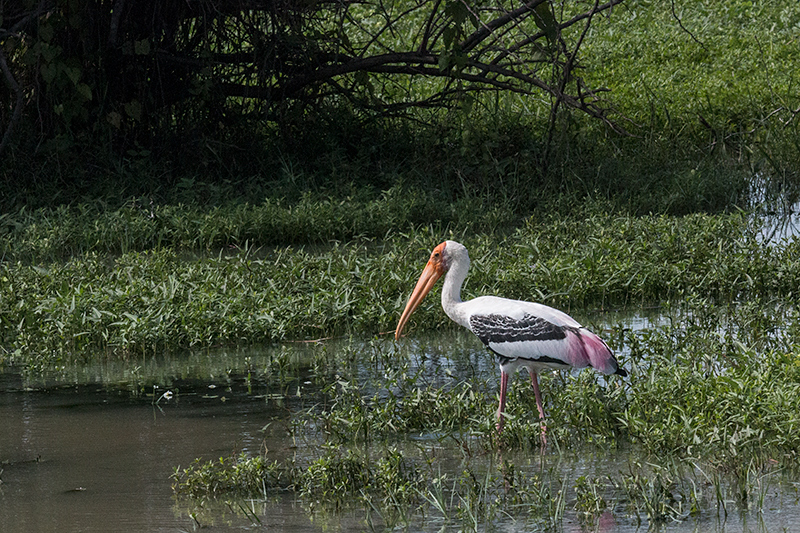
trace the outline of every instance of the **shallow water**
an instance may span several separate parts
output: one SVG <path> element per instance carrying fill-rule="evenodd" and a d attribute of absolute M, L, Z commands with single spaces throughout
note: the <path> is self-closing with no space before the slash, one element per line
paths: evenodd
<path fill-rule="evenodd" d="M 40 390 L 24 390 L 17 375 L 4 374 L 0 383 L 0 419 L 4 423 L 0 436 L 0 458 L 3 462 L 0 489 L 0 530 L 12 532 L 63 531 L 191 531 L 196 524 L 190 517 L 177 513 L 172 496 L 170 475 L 178 465 L 186 466 L 196 458 L 213 459 L 238 451 L 255 453 L 265 444 L 278 453 L 290 444 L 272 436 L 279 428 L 261 431 L 267 423 L 287 419 L 286 405 L 279 405 L 258 394 L 248 394 L 241 386 L 208 388 L 208 384 L 181 383 L 181 393 L 154 405 L 151 397 L 134 398 L 128 391 L 109 390 L 102 386 L 63 386 Z M 234 520 L 232 525 L 250 525 L 250 520 Z"/>
<path fill-rule="evenodd" d="M 767 210 L 767 213 L 760 214 L 754 219 L 760 223 L 760 230 L 758 234 L 758 239 L 762 242 L 774 245 L 786 244 L 800 238 L 800 201 L 791 205 L 784 205 L 773 209 L 761 208 Z"/>
<path fill-rule="evenodd" d="M 196 458 L 213 460 L 242 452 L 253 455 L 268 448 L 271 460 L 307 456 L 320 444 L 315 435 L 303 435 L 300 442 L 291 438 L 287 430 L 293 414 L 314 404 L 318 392 L 312 384 L 310 362 L 314 353 L 344 351 L 368 356 L 376 341 L 341 340 L 324 346 L 304 345 L 236 352 L 208 352 L 114 363 L 104 362 L 35 380 L 26 380 L 12 370 L 0 374 L 0 469 L 0 532 L 82 531 L 278 531 L 290 533 L 305 531 L 360 531 L 383 528 L 380 518 L 362 507 L 339 513 L 321 513 L 291 494 L 273 494 L 263 501 L 188 503 L 174 499 L 171 476 L 176 467 L 186 467 Z M 650 525 L 622 508 L 606 513 L 590 524 L 582 523 L 568 501 L 557 532 L 620 532 L 646 531 L 740 533 L 755 531 L 800 531 L 798 485 L 777 475 L 769 479 L 762 509 L 742 512 L 731 502 L 728 514 L 708 511 L 681 521 Z M 449 331 L 408 343 L 413 365 L 435 368 L 425 379 L 442 379 L 442 367 L 461 377 L 472 376 L 491 383 L 496 370 L 493 362 L 467 333 Z M 516 452 L 509 457 L 521 472 L 550 471 L 570 489 L 579 476 L 602 478 L 630 469 L 630 451 L 592 449 L 587 451 L 553 450 L 541 458 L 537 452 Z M 459 444 L 439 441 L 433 435 L 422 435 L 397 445 L 408 455 L 422 450 L 440 457 L 438 467 L 456 477 L 463 467 Z M 463 524 L 432 515 L 414 518 L 405 526 L 408 531 L 459 531 Z M 651 327 L 660 320 L 656 313 L 607 314 L 601 319 L 633 328 Z M 496 531 L 540 531 L 546 525 L 510 516 L 497 518 L 487 526 Z M 498 456 L 488 455 L 471 459 L 475 469 L 497 469 Z M 361 363 L 362 372 L 370 372 L 369 363 Z M 285 364 L 275 365 L 277 352 Z"/>

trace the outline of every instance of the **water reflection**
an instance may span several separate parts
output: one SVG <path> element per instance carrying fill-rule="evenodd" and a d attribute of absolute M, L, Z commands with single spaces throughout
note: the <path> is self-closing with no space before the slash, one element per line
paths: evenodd
<path fill-rule="evenodd" d="M 197 457 L 212 459 L 236 451 L 257 451 L 265 443 L 278 452 L 286 446 L 281 437 L 268 434 L 261 430 L 270 420 L 287 418 L 285 410 L 263 399 L 249 397 L 231 387 L 213 398 L 187 388 L 178 396 L 155 407 L 149 399 L 135 399 L 126 391 L 116 391 L 94 386 L 76 386 L 37 391 L 5 390 L 0 393 L 0 417 L 3 421 L 3 430 L 0 434 L 0 458 L 3 462 L 0 489 L 0 523 L 3 531 L 18 532 L 57 531 L 161 531 L 192 530 L 192 520 L 174 515 L 170 476 L 176 466 L 186 465 Z"/>
<path fill-rule="evenodd" d="M 792 211 L 784 214 L 780 214 L 766 215 L 759 218 L 762 224 L 758 232 L 759 241 L 765 243 L 773 245 L 780 245 L 789 243 L 800 237 L 800 204 L 797 204 Z"/>
<path fill-rule="evenodd" d="M 316 511 L 292 494 L 273 494 L 264 501 L 244 501 L 248 512 L 224 502 L 188 503 L 173 499 L 170 476 L 176 467 L 186 466 L 196 458 L 211 460 L 240 453 L 256 454 L 267 448 L 270 459 L 306 461 L 320 449 L 319 435 L 288 436 L 292 417 L 320 402 L 320 381 L 314 361 L 328 357 L 351 361 L 360 377 L 380 375 L 388 361 L 408 365 L 409 371 L 419 373 L 423 385 L 445 386 L 460 379 L 496 388 L 497 369 L 493 360 L 469 333 L 455 328 L 427 337 L 415 337 L 400 347 L 388 339 L 353 340 L 343 339 L 323 345 L 298 344 L 256 349 L 165 355 L 127 362 L 102 362 L 31 380 L 11 371 L 0 373 L 0 462 L 0 530 L 17 532 L 60 531 L 189 531 L 213 526 L 213 531 L 362 531 L 385 526 L 380 517 L 361 507 L 337 514 Z M 440 472 L 455 480 L 466 468 L 495 475 L 503 460 L 511 461 L 528 479 L 544 475 L 552 494 L 564 490 L 563 515 L 555 526 L 529 518 L 501 515 L 489 525 L 498 531 L 633 532 L 651 531 L 736 533 L 748 531 L 792 531 L 800 521 L 796 488 L 775 474 L 761 510 L 739 514 L 710 511 L 649 525 L 644 512 L 627 507 L 622 498 L 613 496 L 608 479 L 631 471 L 631 449 L 560 450 L 543 458 L 535 451 L 507 453 L 502 458 L 490 453 L 468 455 L 464 443 L 429 435 L 418 435 L 394 444 L 407 457 L 434 458 Z M 656 309 L 583 314 L 577 318 L 597 331 L 615 328 L 649 329 L 668 320 Z M 576 509 L 575 480 L 583 477 L 596 480 L 600 495 L 613 504 L 594 517 L 582 517 Z M 457 531 L 464 528 L 463 521 L 429 514 L 406 523 L 408 531 Z M 706 498 L 711 490 L 697 474 L 697 491 Z"/>

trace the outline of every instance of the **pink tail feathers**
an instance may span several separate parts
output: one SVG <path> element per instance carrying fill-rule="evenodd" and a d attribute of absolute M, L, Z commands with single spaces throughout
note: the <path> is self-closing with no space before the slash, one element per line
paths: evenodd
<path fill-rule="evenodd" d="M 568 334 L 569 342 L 571 364 L 576 368 L 581 368 L 589 366 L 604 374 L 618 374 L 624 376 L 628 373 L 623 369 L 620 368 L 614 355 L 602 339 L 593 333 L 583 328 L 573 330 Z"/>

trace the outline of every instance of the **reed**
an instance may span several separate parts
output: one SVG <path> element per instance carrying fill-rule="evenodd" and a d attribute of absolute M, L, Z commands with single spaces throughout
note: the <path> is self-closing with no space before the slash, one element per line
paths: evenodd
<path fill-rule="evenodd" d="M 196 347 L 248 345 L 278 340 L 321 338 L 351 333 L 368 334 L 390 331 L 430 248 L 444 236 L 432 228 L 421 228 L 403 233 L 389 232 L 381 239 L 361 239 L 324 246 L 258 248 L 250 244 L 213 254 L 189 255 L 168 247 L 109 256 L 94 251 L 78 254 L 65 261 L 3 261 L 0 266 L 1 361 L 41 370 L 60 362 L 79 361 L 96 352 L 120 356 Z M 754 301 L 767 302 L 794 294 L 800 282 L 800 249 L 796 239 L 767 246 L 759 240 L 760 223 L 741 215 L 671 217 L 629 217 L 596 213 L 580 220 L 551 217 L 543 221 L 535 221 L 501 238 L 494 234 L 449 234 L 467 244 L 474 260 L 464 297 L 491 294 L 537 300 L 572 312 L 576 309 L 635 307 L 702 297 L 718 302 Z M 412 327 L 415 332 L 451 326 L 435 304 L 420 310 Z M 750 308 L 748 320 L 757 320 L 758 308 Z"/>

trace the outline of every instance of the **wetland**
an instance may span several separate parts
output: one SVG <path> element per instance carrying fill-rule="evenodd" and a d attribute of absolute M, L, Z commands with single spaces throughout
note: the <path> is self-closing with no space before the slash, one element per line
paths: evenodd
<path fill-rule="evenodd" d="M 409 4 L 412 12 L 430 6 L 430 27 L 456 48 L 438 51 L 437 82 L 404 81 L 392 72 L 347 72 L 288 101 L 220 96 L 216 75 L 247 77 L 243 71 L 215 66 L 178 74 L 181 104 L 157 95 L 151 69 L 173 45 L 155 34 L 179 35 L 203 50 L 197 61 L 252 57 L 239 41 L 246 25 L 261 51 L 266 19 L 249 26 L 225 9 L 206 9 L 206 18 L 175 18 L 178 31 L 150 32 L 96 2 L 98 34 L 75 2 L 54 1 L 1 15 L 0 160 L 0 529 L 22 533 L 45 531 L 310 531 L 785 532 L 800 524 L 800 172 L 800 112 L 797 41 L 800 4 L 792 2 L 611 2 L 599 14 L 587 3 L 541 2 L 555 20 L 586 23 L 582 32 L 531 18 L 525 30 L 543 45 L 528 65 L 560 91 L 523 94 L 503 90 L 476 91 L 460 73 L 459 35 L 473 24 L 458 2 Z M 590 371 L 542 374 L 549 447 L 542 451 L 534 397 L 526 375 L 513 376 L 502 436 L 494 429 L 500 372 L 479 341 L 447 320 L 434 295 L 421 304 L 398 342 L 391 334 L 431 249 L 445 238 L 465 243 L 473 260 L 463 296 L 495 295 L 541 302 L 567 312 L 606 340 L 629 375 L 606 378 Z M 350 46 L 338 18 L 302 3 L 295 18 L 309 35 L 282 35 L 300 56 L 330 44 Z M 368 29 L 403 3 L 353 3 L 364 17 L 368 46 L 395 48 L 413 32 Z M 75 43 L 110 42 L 102 33 L 120 36 L 109 52 L 140 75 L 136 90 L 101 69 L 107 58 Z M 600 117 L 563 104 L 562 89 L 585 102 L 603 103 Z M 275 76 L 254 65 L 259 77 L 244 92 Z M 190 55 L 173 57 L 189 69 Z"/>
<path fill-rule="evenodd" d="M 432 332 L 396 343 L 387 337 L 364 340 L 350 338 L 232 350 L 203 350 L 170 356 L 153 355 L 123 364 L 99 360 L 72 371 L 25 377 L 12 368 L 2 372 L 3 454 L 0 519 L 12 531 L 107 531 L 109 526 L 128 531 L 256 530 L 273 531 L 352 531 L 398 529 L 409 531 L 789 531 L 800 517 L 800 498 L 794 438 L 749 418 L 773 409 L 786 425 L 796 424 L 800 367 L 795 355 L 769 366 L 748 360 L 776 379 L 776 365 L 795 365 L 791 380 L 747 384 L 745 373 L 703 362 L 654 355 L 682 333 L 671 327 L 695 309 L 592 313 L 586 316 L 597 330 L 609 331 L 621 360 L 633 371 L 630 384 L 612 383 L 589 372 L 546 375 L 541 379 L 551 415 L 548 425 L 553 445 L 543 455 L 539 449 L 532 393 L 523 375 L 513 380 L 510 421 L 501 443 L 492 431 L 498 372 L 491 357 L 466 331 Z M 700 324 L 691 336 L 718 338 L 726 329 Z M 687 384 L 697 373 L 726 383 Z M 687 424 L 694 417 L 683 442 L 670 433 Z M 728 409 L 721 405 L 734 397 L 743 400 Z M 717 406 L 705 404 L 714 393 Z"/>

